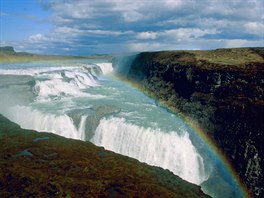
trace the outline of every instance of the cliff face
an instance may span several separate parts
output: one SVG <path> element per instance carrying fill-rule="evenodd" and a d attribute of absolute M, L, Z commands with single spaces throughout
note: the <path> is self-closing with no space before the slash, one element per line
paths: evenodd
<path fill-rule="evenodd" d="M 141 53 L 135 58 L 126 74 L 119 73 L 135 83 L 144 91 L 162 101 L 172 109 L 177 109 L 184 114 L 199 124 L 226 154 L 244 182 L 256 197 L 264 197 L 264 190 L 263 186 L 264 182 L 264 140 L 263 136 L 264 130 L 264 61 L 264 48 L 243 49 L 222 49 L 211 51 L 176 51 Z M 119 65 L 119 59 L 113 61 L 114 65 Z"/>
<path fill-rule="evenodd" d="M 29 130 L 22 129 L 17 125 L 9 121 L 0 114 L 0 197 L 100 197 L 201 197 L 210 197 L 203 193 L 199 187 L 189 183 L 174 175 L 169 171 L 147 165 L 136 160 L 105 150 L 90 143 L 76 140 L 69 139 L 48 133 L 41 133 Z"/>

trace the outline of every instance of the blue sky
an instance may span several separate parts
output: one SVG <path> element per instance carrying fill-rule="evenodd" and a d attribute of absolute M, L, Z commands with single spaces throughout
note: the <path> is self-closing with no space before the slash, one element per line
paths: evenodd
<path fill-rule="evenodd" d="M 110 53 L 165 50 L 190 49 L 210 49 L 232 47 L 264 46 L 264 0 L 132 0 L 28 0 L 0 0 L 0 46 L 10 45 L 14 46 L 17 51 L 27 51 L 35 53 L 54 54 L 87 54 Z"/>

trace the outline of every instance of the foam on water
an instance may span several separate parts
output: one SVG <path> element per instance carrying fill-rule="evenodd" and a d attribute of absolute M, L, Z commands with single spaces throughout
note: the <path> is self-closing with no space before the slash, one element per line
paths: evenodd
<path fill-rule="evenodd" d="M 89 96 L 89 94 L 82 91 L 82 89 L 85 89 L 91 87 L 98 86 L 99 84 L 97 83 L 95 78 L 90 74 L 85 71 L 79 70 L 73 69 L 75 70 L 54 71 L 51 73 L 44 72 L 36 76 L 36 83 L 34 87 L 34 91 L 38 97 L 38 99 L 48 99 L 51 97 L 56 97 L 71 96 L 82 97 Z"/>
<path fill-rule="evenodd" d="M 45 100 L 49 100 L 58 99 L 69 96 L 80 97 L 93 97 L 102 98 L 102 96 L 96 94 L 92 95 L 84 91 L 82 91 L 90 87 L 94 87 L 100 85 L 98 81 L 100 77 L 100 72 L 106 73 L 110 73 L 112 69 L 112 63 L 101 63 L 97 65 L 91 64 L 81 64 L 74 67 L 42 67 L 22 69 L 0 69 L 0 74 L 5 75 L 29 75 L 35 77 L 35 85 L 33 88 L 34 93 L 37 95 L 36 99 L 41 101 Z"/>
<path fill-rule="evenodd" d="M 35 68 L 31 68 L 23 69 L 24 68 L 16 69 L 0 69 L 0 74 L 3 75 L 26 75 L 35 76 L 41 73 L 56 71 L 60 70 L 71 69 L 76 69 L 76 67 L 33 67 Z"/>
<path fill-rule="evenodd" d="M 85 130 L 86 120 L 88 116 L 87 115 L 83 115 L 81 118 L 81 120 L 79 124 L 78 131 L 80 135 L 80 139 L 83 140 L 85 140 Z"/>
<path fill-rule="evenodd" d="M 4 115 L 6 116 L 11 120 L 15 122 L 21 126 L 23 128 L 36 130 L 40 132 L 50 132 L 69 138 L 77 139 L 81 139 L 82 135 L 82 130 L 77 129 L 74 125 L 72 119 L 68 116 L 64 114 L 65 115 L 57 115 L 48 113 L 44 113 L 32 108 L 23 106 L 15 106 L 11 108 L 10 108 L 8 112 Z"/>
<path fill-rule="evenodd" d="M 98 65 L 101 69 L 104 75 L 106 75 L 112 73 L 113 71 L 112 63 L 99 63 L 95 64 Z"/>
<path fill-rule="evenodd" d="M 51 132 L 69 138 L 85 140 L 86 130 L 94 134 L 91 141 L 97 145 L 102 146 L 109 150 L 138 159 L 143 162 L 170 170 L 175 174 L 188 181 L 197 184 L 201 184 L 208 179 L 208 177 L 212 178 L 211 171 L 212 166 L 217 173 L 216 178 L 221 177 L 221 182 L 228 182 L 223 175 L 227 173 L 222 168 L 218 169 L 219 166 L 223 167 L 220 162 L 215 160 L 214 156 L 206 154 L 207 149 L 201 149 L 204 145 L 190 130 L 178 116 L 170 113 L 155 104 L 155 101 L 147 97 L 137 90 L 123 83 L 111 78 L 110 74 L 113 70 L 111 63 L 92 63 L 89 59 L 86 64 L 85 60 L 78 64 L 69 63 L 61 66 L 59 62 L 54 65 L 51 64 L 41 68 L 39 64 L 35 65 L 8 66 L 4 67 L 1 64 L 0 75 L 18 75 L 8 77 L 10 82 L 20 82 L 24 85 L 0 86 L 0 100 L 9 96 L 20 98 L 27 98 L 25 92 L 29 92 L 32 99 L 27 100 L 23 103 L 16 103 L 0 102 L 0 112 L 13 121 L 17 123 L 23 128 L 36 130 L 42 132 Z M 98 126 L 95 131 L 89 131 L 88 125 L 93 120 L 93 124 L 98 125 L 98 119 L 88 119 L 94 111 L 91 107 L 109 104 L 121 109 L 120 113 L 113 115 L 107 115 L 100 121 Z M 224 190 L 229 195 L 233 195 L 233 185 L 229 186 L 230 193 L 225 189 L 218 188 L 216 184 L 212 194 L 216 197 L 221 197 Z M 22 81 L 13 81 L 21 75 L 29 75 L 33 78 L 26 78 Z M 22 86 L 22 93 L 17 90 L 21 90 L 19 86 Z M 218 195 L 214 195 L 217 190 Z M 11 104 L 10 106 L 4 104 Z"/>
<path fill-rule="evenodd" d="M 97 145 L 102 146 L 109 150 L 129 156 L 152 165 L 159 166 L 165 169 L 169 169 L 175 174 L 188 181 L 197 184 L 199 184 L 209 178 L 204 169 L 203 158 L 198 153 L 189 138 L 188 132 L 182 135 L 177 134 L 177 132 L 173 132 L 167 133 L 158 129 L 145 128 L 129 123 L 123 118 L 113 118 L 111 119 L 102 119 L 98 127 L 94 136 L 91 141 Z"/>
<path fill-rule="evenodd" d="M 28 106 L 16 106 L 8 109 L 6 116 L 13 121 L 17 123 L 23 128 L 55 133 L 65 137 L 84 140 L 86 123 L 88 115 L 81 115 L 79 123 L 75 126 L 73 121 L 67 114 L 68 110 L 64 110 L 55 105 L 48 111 L 44 108 L 45 102 L 49 104 L 55 101 L 70 97 L 75 98 L 83 97 L 86 101 L 90 97 L 98 97 L 97 93 L 90 94 L 88 88 L 101 86 L 101 72 L 105 75 L 110 74 L 113 70 L 111 63 L 97 63 L 95 64 L 81 64 L 74 67 L 56 67 L 34 68 L 10 70 L 0 70 L 0 74 L 25 75 L 30 75 L 34 77 L 35 83 L 33 90 L 36 96 L 35 102 Z M 199 184 L 208 178 L 204 169 L 203 159 L 196 150 L 189 138 L 188 132 L 180 132 L 180 127 L 178 133 L 174 131 L 170 132 L 163 131 L 153 123 L 151 128 L 142 127 L 139 122 L 131 123 L 122 118 L 102 119 L 99 124 L 91 141 L 98 145 L 103 146 L 107 149 L 138 159 L 149 164 L 159 166 L 172 171 L 177 175 L 191 182 Z M 147 104 L 140 100 L 136 103 L 133 101 L 125 101 L 125 105 L 130 105 L 132 109 L 144 107 L 145 111 L 150 110 L 147 108 L 153 107 L 153 104 Z M 108 87 L 112 91 L 106 96 L 109 98 L 113 97 L 117 101 L 122 95 L 116 97 L 116 93 L 120 94 L 117 87 Z M 137 118 L 138 120 L 147 119 L 145 115 L 141 115 L 136 111 L 129 111 L 126 113 L 132 113 L 131 120 Z M 65 100 L 65 108 L 69 102 Z M 122 92 L 128 94 L 132 94 L 129 92 Z M 122 116 L 125 112 L 120 113 Z M 46 105 L 47 107 L 53 105 Z M 150 123 L 154 122 L 149 120 Z"/>

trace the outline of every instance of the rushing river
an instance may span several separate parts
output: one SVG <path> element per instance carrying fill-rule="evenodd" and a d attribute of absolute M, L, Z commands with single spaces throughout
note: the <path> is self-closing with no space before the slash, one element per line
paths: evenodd
<path fill-rule="evenodd" d="M 36 62 L 27 63 L 0 64 L 0 113 L 17 123 L 23 128 L 55 133 L 65 137 L 90 141 L 109 150 L 135 158 L 146 163 L 168 169 L 185 180 L 202 186 L 205 191 L 216 197 L 241 197 L 239 188 L 220 161 L 210 152 L 210 148 L 200 139 L 194 133 L 191 128 L 187 126 L 181 118 L 176 115 L 157 105 L 155 101 L 129 85 L 117 79 L 114 74 L 112 64 L 101 60 L 74 60 L 70 61 Z"/>

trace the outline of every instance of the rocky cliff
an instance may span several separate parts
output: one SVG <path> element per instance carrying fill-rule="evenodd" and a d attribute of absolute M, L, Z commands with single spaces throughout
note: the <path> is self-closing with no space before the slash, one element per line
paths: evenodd
<path fill-rule="evenodd" d="M 147 52 L 141 53 L 131 59 L 131 64 L 120 66 L 129 57 L 113 59 L 113 63 L 120 75 L 136 84 L 140 89 L 153 96 L 173 110 L 179 111 L 201 126 L 204 130 L 226 154 L 243 181 L 248 187 L 255 197 L 264 197 L 264 140 L 263 136 L 264 132 L 264 48 L 242 48 L 240 49 L 220 49 L 209 51 L 177 51 Z"/>
<path fill-rule="evenodd" d="M 0 114 L 0 198 L 11 197 L 180 197 L 210 197 L 203 193 L 199 187 L 189 183 L 174 175 L 170 171 L 155 167 L 149 166 L 134 159 L 107 151 L 88 142 L 64 138 L 53 134 L 22 129 L 17 125 L 11 122 Z"/>

